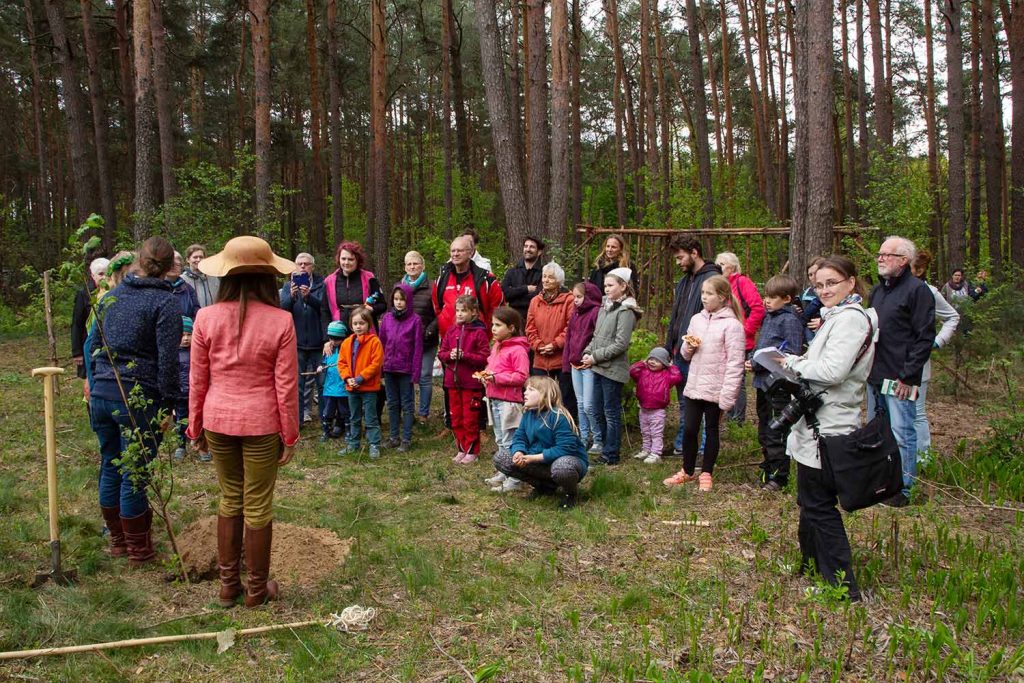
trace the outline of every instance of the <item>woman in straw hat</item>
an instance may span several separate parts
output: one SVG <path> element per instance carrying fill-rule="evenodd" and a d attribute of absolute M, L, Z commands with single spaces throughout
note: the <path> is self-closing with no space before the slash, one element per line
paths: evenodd
<path fill-rule="evenodd" d="M 268 580 L 272 534 L 272 502 L 277 470 L 291 459 L 299 435 L 297 393 L 297 347 L 292 315 L 279 307 L 276 275 L 289 275 L 296 269 L 293 262 L 275 255 L 266 241 L 250 235 L 231 239 L 220 253 L 200 261 L 198 268 L 206 275 L 221 278 L 217 302 L 198 311 L 193 330 L 190 380 L 189 423 L 187 434 L 201 451 L 210 450 L 218 477 L 221 493 L 217 527 L 218 563 L 221 581 L 220 606 L 231 607 L 243 593 L 240 575 L 243 529 L 248 578 L 244 604 L 250 608 L 278 598 L 278 583 Z"/>

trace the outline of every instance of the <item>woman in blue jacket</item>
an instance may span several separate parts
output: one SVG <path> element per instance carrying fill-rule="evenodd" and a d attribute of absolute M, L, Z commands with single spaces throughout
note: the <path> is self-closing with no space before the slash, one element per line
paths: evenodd
<path fill-rule="evenodd" d="M 579 483 L 586 474 L 589 466 L 588 457 L 575 424 L 563 405 L 557 381 L 548 377 L 534 376 L 527 380 L 524 392 L 524 414 L 507 452 L 503 448 L 494 458 L 495 467 L 508 476 L 518 478 L 534 487 L 533 496 L 552 495 L 560 488 L 564 491 L 559 508 L 566 510 L 575 507 Z"/>

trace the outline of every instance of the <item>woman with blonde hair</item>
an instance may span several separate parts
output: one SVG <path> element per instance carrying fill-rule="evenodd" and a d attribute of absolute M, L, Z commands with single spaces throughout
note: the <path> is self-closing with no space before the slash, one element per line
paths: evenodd
<path fill-rule="evenodd" d="M 508 450 L 501 450 L 494 457 L 495 468 L 507 476 L 516 478 L 533 486 L 533 497 L 554 495 L 560 487 L 563 492 L 559 508 L 566 510 L 573 508 L 577 501 L 579 483 L 587 473 L 589 461 L 575 424 L 562 402 L 561 393 L 557 382 L 550 377 L 535 376 L 528 378 L 524 391 L 524 413 Z"/>
<path fill-rule="evenodd" d="M 605 238 L 600 252 L 593 263 L 594 268 L 587 279 L 603 291 L 605 277 L 613 270 L 619 268 L 631 268 L 630 254 L 628 242 L 620 234 L 611 234 Z M 638 282 L 634 271 L 630 271 L 634 274 L 629 283 L 633 287 L 634 294 L 637 290 Z"/>

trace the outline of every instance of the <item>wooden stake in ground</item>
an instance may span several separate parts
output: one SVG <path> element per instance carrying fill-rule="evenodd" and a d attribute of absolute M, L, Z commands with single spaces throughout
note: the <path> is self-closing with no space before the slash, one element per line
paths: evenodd
<path fill-rule="evenodd" d="M 59 366 L 52 310 L 52 306 L 49 283 L 50 283 L 50 271 L 46 270 L 43 274 L 44 313 L 47 332 L 49 358 L 51 362 L 51 366 Z"/>

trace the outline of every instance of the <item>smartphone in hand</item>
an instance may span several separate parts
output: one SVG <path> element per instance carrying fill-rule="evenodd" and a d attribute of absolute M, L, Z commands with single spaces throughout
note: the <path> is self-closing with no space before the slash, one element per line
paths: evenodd
<path fill-rule="evenodd" d="M 303 286 L 310 287 L 311 281 L 310 274 L 303 272 L 304 273 L 292 274 L 292 280 L 293 284 L 297 287 L 301 287 Z"/>

